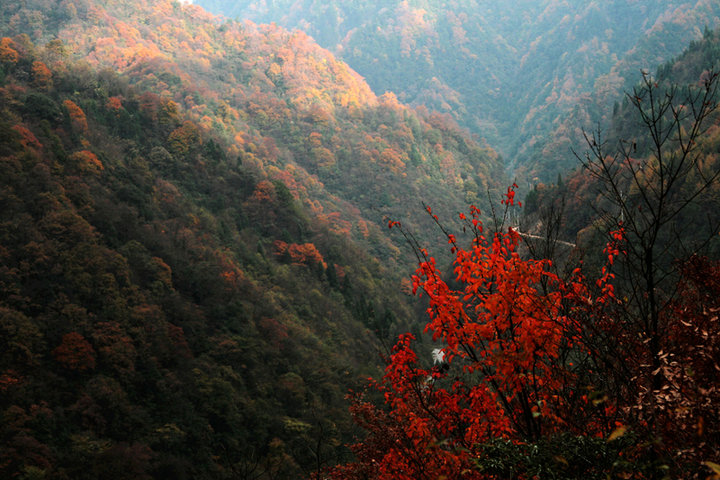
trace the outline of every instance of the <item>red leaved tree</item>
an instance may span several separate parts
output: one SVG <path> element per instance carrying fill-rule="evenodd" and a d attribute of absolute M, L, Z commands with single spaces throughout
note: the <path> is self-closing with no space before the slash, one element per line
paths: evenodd
<path fill-rule="evenodd" d="M 64 367 L 70 370 L 82 372 L 95 369 L 95 353 L 90 343 L 80 334 L 76 332 L 71 332 L 62 336 L 62 343 L 56 348 L 52 352 L 56 360 Z"/>
<path fill-rule="evenodd" d="M 521 236 L 511 228 L 504 232 L 486 233 L 479 217 L 480 211 L 473 207 L 470 218 L 459 215 L 473 235 L 469 249 L 460 248 L 455 236 L 444 229 L 454 255 L 454 282 L 445 282 L 428 252 L 417 247 L 421 264 L 413 277 L 413 290 L 427 296 L 429 321 L 424 329 L 440 347 L 433 352 L 434 362 L 418 359 L 411 334 L 402 335 L 393 348 L 383 379 L 372 384 L 383 396 L 386 408 L 377 407 L 362 394 L 355 395 L 352 411 L 358 423 L 368 431 L 368 438 L 355 447 L 358 462 L 334 469 L 333 478 L 391 478 L 396 479 L 489 478 L 476 467 L 484 445 L 499 438 L 514 442 L 535 442 L 545 436 L 561 432 L 600 437 L 607 436 L 614 429 L 616 408 L 590 398 L 590 385 L 584 385 L 587 359 L 593 358 L 592 348 L 583 342 L 589 335 L 580 319 L 592 315 L 597 306 L 613 300 L 613 291 L 607 283 L 613 276 L 607 271 L 592 290 L 578 272 L 567 282 L 550 271 L 550 261 L 525 259 L 517 252 Z M 503 203 L 513 206 L 514 190 L 509 188 Z M 398 222 L 390 222 L 390 227 L 399 227 Z"/>

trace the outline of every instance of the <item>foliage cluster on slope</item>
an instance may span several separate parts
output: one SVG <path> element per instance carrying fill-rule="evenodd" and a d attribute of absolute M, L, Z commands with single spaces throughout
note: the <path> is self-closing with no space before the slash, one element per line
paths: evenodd
<path fill-rule="evenodd" d="M 358 75 L 318 46 L 302 32 L 289 32 L 274 26 L 235 23 L 211 16 L 200 9 L 164 0 L 127 5 L 113 1 L 75 4 L 68 14 L 65 2 L 39 0 L 20 5 L 7 5 L 3 10 L 5 26 L 14 34 L 25 32 L 44 42 L 57 37 L 64 41 L 73 54 L 84 55 L 90 65 L 126 72 L 130 82 L 161 96 L 191 117 L 201 129 L 212 129 L 230 145 L 230 155 L 240 155 L 243 163 L 254 167 L 264 176 L 285 183 L 297 199 L 336 230 L 360 238 L 368 236 L 373 247 L 384 245 L 383 254 L 397 256 L 379 229 L 385 215 L 399 216 L 401 204 L 420 198 L 456 210 L 466 202 L 484 202 L 488 188 L 496 190 L 503 173 L 499 158 L 491 149 L 470 140 L 449 117 L 410 109 L 398 103 L 392 94 L 377 98 Z"/>

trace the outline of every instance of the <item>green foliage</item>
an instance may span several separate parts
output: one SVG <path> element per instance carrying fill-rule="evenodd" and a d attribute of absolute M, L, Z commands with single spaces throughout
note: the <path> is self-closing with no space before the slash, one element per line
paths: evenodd
<path fill-rule="evenodd" d="M 720 166 L 717 161 L 716 148 L 720 141 L 717 115 L 712 115 L 704 124 L 702 134 L 693 153 L 701 160 L 695 171 L 680 178 L 670 194 L 689 197 L 684 213 L 669 222 L 668 232 L 656 240 L 671 247 L 674 251 L 694 249 L 701 243 L 705 252 L 714 258 L 720 253 L 720 243 L 717 238 L 712 238 L 705 244 L 705 233 L 714 227 L 715 222 L 709 220 L 705 212 L 713 210 L 720 200 L 720 187 L 717 180 L 712 181 L 695 196 L 690 198 L 690 193 L 716 174 Z M 561 239 L 578 240 L 578 244 L 589 250 L 605 241 L 601 233 L 600 212 L 608 208 L 607 199 L 603 197 L 597 180 L 583 168 L 574 171 L 563 180 L 562 185 L 537 184 L 525 199 L 525 226 L 536 225 L 543 222 L 542 214 L 552 208 L 564 211 L 558 234 Z M 656 77 L 652 77 L 653 83 L 657 83 L 657 98 L 661 99 L 674 88 L 675 101 L 679 104 L 698 90 L 712 68 L 717 65 L 717 53 L 720 39 L 716 33 L 706 33 L 703 40 L 691 44 L 678 58 L 659 67 Z M 602 132 L 601 141 L 607 151 L 624 151 L 637 161 L 652 164 L 654 156 L 651 149 L 651 140 L 630 101 L 627 97 L 625 102 L 619 106 L 607 130 Z M 673 136 L 669 136 L 665 152 L 669 157 L 678 154 Z M 628 198 L 637 193 L 637 189 L 625 184 L 622 194 Z M 581 143 L 575 147 L 581 153 L 588 146 Z M 681 245 L 676 244 L 679 238 Z"/>
<path fill-rule="evenodd" d="M 586 436 L 575 436 L 568 434 L 561 434 L 543 438 L 536 443 L 518 443 L 507 440 L 499 439 L 482 446 L 481 457 L 476 460 L 478 470 L 495 478 L 538 478 L 558 480 L 574 480 L 580 478 L 602 480 L 610 477 L 617 478 L 641 472 L 640 462 L 624 460 L 622 455 L 638 442 L 638 437 L 628 434 L 614 441 Z"/>
<path fill-rule="evenodd" d="M 60 107 L 57 103 L 47 96 L 41 93 L 32 92 L 26 97 L 24 103 L 24 113 L 28 116 L 42 120 L 46 120 L 52 124 L 56 124 L 61 120 L 63 115 Z"/>

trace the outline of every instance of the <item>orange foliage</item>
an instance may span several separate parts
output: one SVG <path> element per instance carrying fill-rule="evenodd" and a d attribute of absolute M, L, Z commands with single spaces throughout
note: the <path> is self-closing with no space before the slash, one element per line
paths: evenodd
<path fill-rule="evenodd" d="M 340 283 L 342 283 L 346 277 L 346 273 L 344 268 L 340 265 L 336 264 L 334 264 L 336 275 Z"/>
<path fill-rule="evenodd" d="M 411 279 L 407 277 L 403 277 L 401 280 L 401 285 L 400 287 L 402 292 L 407 295 L 413 295 L 413 287 Z"/>
<path fill-rule="evenodd" d="M 319 215 L 318 218 L 321 224 L 324 224 L 333 232 L 346 237 L 350 236 L 352 225 L 352 223 L 342 218 L 341 212 L 331 212 L 333 213 Z"/>
<path fill-rule="evenodd" d="M 396 95 L 391 92 L 385 92 L 379 99 L 380 105 L 386 108 L 393 110 L 401 110 L 405 108 L 399 103 Z"/>
<path fill-rule="evenodd" d="M 394 149 L 390 148 L 386 148 L 381 154 L 380 158 L 382 162 L 388 166 L 393 172 L 397 172 L 402 170 L 405 168 L 405 164 L 402 159 L 400 155 Z"/>
<path fill-rule="evenodd" d="M 110 110 L 117 111 L 123 108 L 122 101 L 121 97 L 113 96 L 114 97 L 109 97 L 105 107 L 109 109 Z"/>
<path fill-rule="evenodd" d="M 327 106 L 318 102 L 314 102 L 308 107 L 306 111 L 306 118 L 313 123 L 318 124 L 326 125 L 331 123 L 333 116 L 327 107 Z"/>
<path fill-rule="evenodd" d="M 118 37 L 123 39 L 128 46 L 132 46 L 136 44 L 141 37 L 141 36 L 137 29 L 134 28 L 125 23 L 120 21 L 114 24 L 115 28 L 118 34 Z"/>
<path fill-rule="evenodd" d="M 44 63 L 40 61 L 34 61 L 31 68 L 32 74 L 33 84 L 38 87 L 43 88 L 50 86 L 52 79 L 52 73 Z"/>
<path fill-rule="evenodd" d="M 19 56 L 18 52 L 14 48 L 14 43 L 11 39 L 7 37 L 3 37 L 0 41 L 0 61 L 4 63 L 8 63 L 15 64 L 19 60 Z"/>
<path fill-rule="evenodd" d="M 367 222 L 363 220 L 358 220 L 358 228 L 363 238 L 368 238 L 370 234 L 368 227 Z"/>
<path fill-rule="evenodd" d="M 327 168 L 333 166 L 336 162 L 334 154 L 328 149 L 324 147 L 313 148 L 313 153 L 316 159 L 318 166 Z"/>
<path fill-rule="evenodd" d="M 322 146 L 322 136 L 320 133 L 316 132 L 312 132 L 308 137 L 308 143 L 309 143 L 311 147 L 318 147 Z"/>
<path fill-rule="evenodd" d="M 243 272 L 234 260 L 233 260 L 231 252 L 225 250 L 217 252 L 222 270 L 220 274 L 228 290 L 238 290 L 243 282 L 245 281 L 245 276 Z"/>
<path fill-rule="evenodd" d="M 88 125 L 86 117 L 84 111 L 77 105 L 72 101 L 68 99 L 63 102 L 63 104 L 68 111 L 73 129 L 74 129 L 81 133 L 86 133 L 88 129 Z"/>
<path fill-rule="evenodd" d="M 161 102 L 160 108 L 158 114 L 159 114 L 159 118 L 162 123 L 172 123 L 179 122 L 180 116 L 180 109 L 179 105 L 175 102 L 164 98 Z"/>
<path fill-rule="evenodd" d="M 71 158 L 76 162 L 77 167 L 80 171 L 87 172 L 91 172 L 98 173 L 105 169 L 102 163 L 97 157 L 94 153 L 87 150 L 83 150 L 73 154 Z"/>
<path fill-rule="evenodd" d="M 15 125 L 11 128 L 21 136 L 20 141 L 23 146 L 27 148 L 31 148 L 36 150 L 40 150 L 43 146 L 37 139 L 32 132 L 25 127 L 21 125 Z"/>
<path fill-rule="evenodd" d="M 191 121 L 185 121 L 181 126 L 176 129 L 169 135 L 168 140 L 169 147 L 172 152 L 179 155 L 184 155 L 189 153 L 193 147 L 197 146 L 202 144 L 202 139 L 199 128 Z"/>
<path fill-rule="evenodd" d="M 259 182 L 256 186 L 254 191 L 250 199 L 259 203 L 269 202 L 271 203 L 275 201 L 276 197 L 276 192 L 275 187 L 270 181 L 264 180 Z"/>
<path fill-rule="evenodd" d="M 304 203 L 312 214 L 316 216 L 320 215 L 324 211 L 324 207 L 319 201 L 310 199 L 311 198 L 305 198 Z"/>
<path fill-rule="evenodd" d="M 327 268 L 327 264 L 321 254 L 313 243 L 297 244 L 293 243 L 289 244 L 280 240 L 276 240 L 273 244 L 275 251 L 275 255 L 280 256 L 289 255 L 290 258 L 293 265 L 321 265 L 325 268 Z"/>
<path fill-rule="evenodd" d="M 281 170 L 276 167 L 272 166 L 268 169 L 272 178 L 281 182 L 289 189 L 295 199 L 299 199 L 302 195 L 307 197 L 307 190 L 304 185 L 296 180 L 294 173 L 295 169 L 290 165 L 285 170 Z"/>
<path fill-rule="evenodd" d="M 241 132 L 237 132 L 233 139 L 235 143 L 239 146 L 241 146 L 245 144 L 245 140 L 243 137 L 243 133 Z"/>

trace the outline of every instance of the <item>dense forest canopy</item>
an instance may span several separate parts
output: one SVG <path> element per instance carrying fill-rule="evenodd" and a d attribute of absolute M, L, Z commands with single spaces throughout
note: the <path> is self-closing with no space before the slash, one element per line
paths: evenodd
<path fill-rule="evenodd" d="M 594 478 L 720 475 L 717 368 L 720 228 L 718 77 L 720 8 L 713 2 L 640 1 L 394 2 L 197 1 L 227 15 L 218 17 L 191 3 L 172 0 L 28 0 L 0 5 L 0 477 L 17 479 L 541 478 Z"/>

